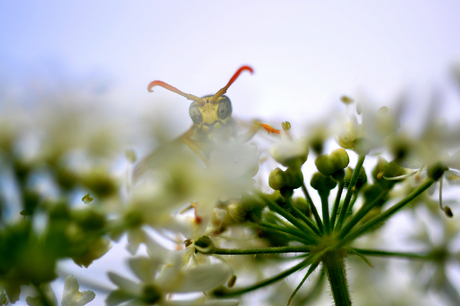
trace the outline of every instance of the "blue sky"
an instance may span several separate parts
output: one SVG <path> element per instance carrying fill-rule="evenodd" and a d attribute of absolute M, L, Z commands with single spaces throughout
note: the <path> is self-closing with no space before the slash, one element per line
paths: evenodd
<path fill-rule="evenodd" d="M 228 93 L 234 105 L 234 115 L 248 119 L 256 117 L 267 120 L 287 120 L 303 122 L 324 114 L 337 104 L 338 97 L 343 94 L 354 96 L 364 92 L 378 103 L 385 104 L 397 97 L 403 89 L 420 89 L 423 95 L 426 88 L 446 83 L 452 63 L 460 61 L 460 1 L 189 1 L 19 1 L 5 0 L 0 3 L 0 76 L 8 83 L 30 84 L 31 80 L 44 80 L 52 84 L 85 85 L 93 90 L 113 94 L 121 105 L 154 104 L 167 99 L 171 101 L 172 114 L 188 125 L 188 104 L 180 97 L 160 89 L 156 91 L 154 96 L 146 91 L 147 84 L 154 79 L 163 80 L 187 92 L 200 96 L 213 93 L 223 86 L 241 64 L 251 64 L 255 70 L 255 75 L 242 75 Z"/>

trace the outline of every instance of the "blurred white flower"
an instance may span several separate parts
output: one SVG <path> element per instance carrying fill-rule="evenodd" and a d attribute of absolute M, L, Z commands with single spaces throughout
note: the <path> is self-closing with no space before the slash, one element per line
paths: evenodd
<path fill-rule="evenodd" d="M 305 138 L 294 139 L 291 135 L 287 136 L 284 132 L 281 135 L 281 141 L 275 144 L 270 147 L 269 152 L 276 161 L 285 166 L 289 166 L 290 161 L 296 159 L 301 159 L 304 163 L 307 159 L 309 152 L 309 139 Z"/>
<path fill-rule="evenodd" d="M 163 266 L 165 259 L 159 258 L 154 258 L 140 257 L 129 260 L 129 264 L 135 275 L 139 278 L 140 282 L 136 282 L 112 272 L 108 273 L 109 277 L 119 288 L 112 291 L 106 299 L 106 303 L 110 306 L 117 305 L 127 302 L 129 303 L 122 305 L 212 305 L 214 304 L 204 302 L 203 299 L 187 301 L 176 301 L 167 299 L 167 295 L 173 293 L 181 293 L 206 291 L 214 288 L 222 284 L 229 279 L 232 274 L 228 265 L 222 264 L 202 265 L 190 268 L 183 268 L 181 264 L 181 255 L 176 253 L 172 257 L 172 262 Z M 237 305 L 234 301 L 232 305 Z"/>
<path fill-rule="evenodd" d="M 79 290 L 79 285 L 76 279 L 73 275 L 69 275 L 65 278 L 64 289 L 61 304 L 63 306 L 81 306 L 85 305 L 90 302 L 95 298 L 95 293 L 89 290 L 81 292 Z"/>
<path fill-rule="evenodd" d="M 49 283 L 45 283 L 40 285 L 40 288 L 48 300 L 48 303 L 50 303 L 53 305 L 57 305 L 57 300 L 54 292 L 50 284 Z M 47 306 L 45 305 L 47 304 L 43 303 L 43 299 L 40 295 L 34 297 L 28 296 L 26 299 L 27 304 L 30 306 Z"/>

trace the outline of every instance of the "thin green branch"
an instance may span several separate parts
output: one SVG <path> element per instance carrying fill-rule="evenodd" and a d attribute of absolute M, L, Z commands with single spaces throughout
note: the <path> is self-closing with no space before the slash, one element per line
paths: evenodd
<path fill-rule="evenodd" d="M 262 228 L 263 230 L 271 232 L 276 234 L 279 235 L 285 236 L 287 240 L 292 240 L 300 242 L 307 245 L 311 244 L 315 244 L 315 241 L 307 239 L 295 228 L 294 227 L 290 228 L 284 227 L 274 224 L 263 222 L 262 221 L 258 223 L 255 223 L 255 225 Z"/>
<path fill-rule="evenodd" d="M 317 241 L 318 235 L 316 234 L 308 227 L 302 222 L 299 221 L 296 217 L 292 215 L 281 207 L 275 202 L 268 198 L 264 195 L 260 193 L 259 192 L 259 197 L 266 202 L 269 207 L 269 208 L 273 210 L 285 218 L 292 224 L 302 231 L 303 231 L 305 235 L 307 240 L 313 240 Z"/>
<path fill-rule="evenodd" d="M 287 305 L 289 306 L 292 300 L 295 296 L 298 291 L 304 283 L 306 280 L 311 274 L 318 266 L 320 262 L 316 262 L 312 264 L 306 274 L 302 280 L 291 295 L 288 301 Z"/>
<path fill-rule="evenodd" d="M 284 247 L 266 247 L 262 248 L 244 249 L 235 249 L 215 248 L 212 254 L 229 255 L 244 255 L 265 254 L 269 254 L 292 253 L 299 253 L 304 252 L 306 253 L 311 251 L 311 247 L 305 246 L 288 246 Z"/>
<path fill-rule="evenodd" d="M 347 215 L 351 215 L 353 211 L 353 208 L 358 198 L 359 193 L 358 192 L 354 192 L 349 206 L 348 208 Z"/>
<path fill-rule="evenodd" d="M 412 192 L 405 198 L 381 214 L 373 218 L 361 226 L 344 236 L 341 242 L 337 245 L 337 249 L 347 244 L 358 237 L 365 233 L 371 228 L 382 222 L 383 222 L 392 216 L 407 204 L 409 203 L 427 189 L 434 183 L 434 179 L 428 178 L 425 182 Z"/>
<path fill-rule="evenodd" d="M 313 253 L 303 261 L 292 267 L 272 277 L 260 282 L 250 286 L 243 288 L 231 290 L 225 289 L 218 289 L 213 292 L 214 296 L 219 297 L 227 297 L 240 295 L 248 292 L 256 290 L 265 286 L 270 285 L 298 271 L 308 266 L 313 262 L 317 260 L 319 253 Z"/>
<path fill-rule="evenodd" d="M 386 257 L 394 257 L 412 259 L 433 259 L 431 255 L 426 253 L 424 254 L 417 253 L 403 252 L 396 252 L 390 251 L 376 250 L 366 249 L 354 248 L 350 248 L 353 250 L 363 255 L 371 256 Z"/>
<path fill-rule="evenodd" d="M 309 204 L 310 204 L 310 208 L 317 224 L 318 228 L 321 233 L 324 233 L 324 230 L 322 221 L 314 204 L 311 198 L 305 185 L 305 183 L 303 183 L 302 186 L 302 190 L 306 197 Z"/>
<path fill-rule="evenodd" d="M 331 229 L 333 229 L 335 225 L 336 217 L 337 219 L 338 209 L 344 186 L 344 182 L 340 182 L 334 205 L 332 210 L 331 217 Z"/>
<path fill-rule="evenodd" d="M 384 190 L 370 203 L 364 203 L 362 207 L 359 210 L 345 225 L 342 229 L 339 234 L 339 238 L 343 238 L 369 211 L 379 203 L 380 199 L 382 199 L 388 192 L 388 190 Z"/>
<path fill-rule="evenodd" d="M 321 234 L 315 224 L 302 212 L 296 207 L 293 205 L 292 200 L 291 198 L 286 198 L 286 203 L 289 207 L 291 209 L 307 224 L 318 236 L 321 236 Z"/>
<path fill-rule="evenodd" d="M 358 161 L 353 173 L 346 195 L 340 214 L 336 227 L 339 231 L 340 230 L 343 224 L 353 192 L 359 176 L 360 171 L 364 162 L 366 156 L 363 154 L 364 155 L 359 155 Z"/>

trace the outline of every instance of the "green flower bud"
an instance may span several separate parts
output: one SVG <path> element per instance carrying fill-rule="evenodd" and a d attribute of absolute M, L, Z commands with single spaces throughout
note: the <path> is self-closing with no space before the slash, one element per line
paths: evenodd
<path fill-rule="evenodd" d="M 317 157 L 315 161 L 315 164 L 318 170 L 322 175 L 327 176 L 328 176 L 335 172 L 334 166 L 332 160 L 330 159 L 328 154 L 324 155 L 322 155 Z"/>
<path fill-rule="evenodd" d="M 111 241 L 103 237 L 96 239 L 96 240 L 92 239 L 85 245 L 79 246 L 79 253 L 72 257 L 75 263 L 81 267 L 82 265 L 87 268 L 93 261 L 103 256 L 111 247 Z"/>
<path fill-rule="evenodd" d="M 163 297 L 161 289 L 157 288 L 158 287 L 153 284 L 149 283 L 149 284 L 144 285 L 142 289 L 142 295 L 141 299 L 145 304 L 152 305 L 157 303 L 161 301 Z"/>
<path fill-rule="evenodd" d="M 105 217 L 101 214 L 91 209 L 80 209 L 76 210 L 72 210 L 72 216 L 75 221 L 85 230 L 99 230 L 104 228 L 106 222 Z"/>
<path fill-rule="evenodd" d="M 315 165 L 320 173 L 326 176 L 332 175 L 337 172 L 339 172 L 333 177 L 339 181 L 343 179 L 343 169 L 347 167 L 349 160 L 348 153 L 343 149 L 340 148 L 335 150 L 329 154 L 318 156 L 315 161 Z"/>
<path fill-rule="evenodd" d="M 289 167 L 285 173 L 289 176 L 287 176 L 289 183 L 285 186 L 294 189 L 300 188 L 302 186 L 304 179 L 303 174 L 300 168 L 294 167 Z"/>
<path fill-rule="evenodd" d="M 429 165 L 427 170 L 428 174 L 429 177 L 436 181 L 440 179 L 444 173 L 444 172 L 448 170 L 448 168 L 439 162 Z"/>
<path fill-rule="evenodd" d="M 296 189 L 302 186 L 303 182 L 303 174 L 300 168 L 296 168 L 290 167 L 286 171 L 280 170 L 282 169 L 277 168 L 270 173 L 269 180 L 269 186 L 275 190 L 279 190 L 284 187 L 290 188 L 292 189 Z"/>
<path fill-rule="evenodd" d="M 311 213 L 309 205 L 306 199 L 302 197 L 297 197 L 293 199 L 293 205 L 302 212 L 308 217 L 312 214 Z"/>
<path fill-rule="evenodd" d="M 205 236 L 202 236 L 193 242 L 197 251 L 204 254 L 210 254 L 214 252 L 215 247 L 210 237 L 203 235 Z"/>
<path fill-rule="evenodd" d="M 279 168 L 277 168 L 272 171 L 271 172 L 269 176 L 269 185 L 272 189 L 277 190 L 278 190 L 285 186 L 285 175 L 283 171 Z"/>
<path fill-rule="evenodd" d="M 364 167 L 361 167 L 355 187 L 355 190 L 360 190 L 367 182 L 367 175 L 365 171 Z M 345 177 L 344 179 L 345 187 L 348 187 L 351 181 L 352 176 L 354 171 L 355 170 L 350 167 L 348 167 L 345 171 Z"/>
<path fill-rule="evenodd" d="M 349 162 L 349 157 L 347 152 L 345 149 L 339 148 L 330 153 L 330 158 L 335 170 L 336 171 L 345 169 L 348 166 Z"/>
<path fill-rule="evenodd" d="M 113 195 L 117 193 L 119 188 L 119 182 L 112 176 L 110 174 L 107 169 L 103 168 L 104 167 L 100 167 L 94 169 L 88 173 L 84 174 L 81 178 L 82 184 L 94 192 L 98 196 L 102 198 L 107 197 Z"/>
<path fill-rule="evenodd" d="M 379 160 L 372 172 L 372 175 L 375 181 L 375 183 L 380 185 L 384 189 L 391 189 L 396 183 L 400 182 L 404 179 L 398 180 L 388 180 L 384 178 L 388 176 L 388 178 L 400 176 L 406 174 L 405 169 L 393 162 L 388 163 L 385 159 L 379 157 Z"/>
<path fill-rule="evenodd" d="M 363 189 L 363 196 L 365 200 L 366 203 L 370 203 L 381 194 L 383 190 L 381 186 L 377 184 L 373 185 L 369 185 L 364 188 Z M 388 196 L 384 196 L 376 205 L 376 207 L 382 206 L 388 199 Z"/>
<path fill-rule="evenodd" d="M 329 191 L 335 188 L 337 184 L 335 180 L 330 176 L 325 176 L 318 172 L 316 172 L 312 177 L 310 184 L 314 189 L 319 191 L 320 192 Z"/>
<path fill-rule="evenodd" d="M 345 175 L 345 171 L 342 169 L 341 169 L 337 171 L 332 174 L 331 175 L 331 176 L 335 181 L 339 182 L 343 182 Z"/>

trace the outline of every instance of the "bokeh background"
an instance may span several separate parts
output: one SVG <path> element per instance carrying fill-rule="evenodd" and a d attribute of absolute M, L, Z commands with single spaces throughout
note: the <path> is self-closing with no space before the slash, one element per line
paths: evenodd
<path fill-rule="evenodd" d="M 178 135 L 190 126 L 187 100 L 160 88 L 154 94 L 146 92 L 147 83 L 158 78 L 186 92 L 201 96 L 214 93 L 224 85 L 240 65 L 249 64 L 256 70 L 253 76 L 245 72 L 227 93 L 233 102 L 234 115 L 245 120 L 258 119 L 275 124 L 287 120 L 300 130 L 341 107 L 339 97 L 343 95 L 367 100 L 376 105 L 392 104 L 403 95 L 409 96 L 411 108 L 404 113 L 407 121 L 418 125 L 426 117 L 432 92 L 443 92 L 436 101 L 438 112 L 455 124 L 460 114 L 460 98 L 452 77 L 453 66 L 460 64 L 460 1 L 443 1 L 270 1 L 114 1 L 102 0 L 60 1 L 56 0 L 28 1 L 2 0 L 0 6 L 0 110 L 7 96 L 34 106 L 37 95 L 70 91 L 83 92 L 111 103 L 105 105 L 108 112 L 117 109 L 134 118 L 151 112 L 170 127 L 172 136 Z M 107 261 L 120 257 L 115 253 Z"/>

